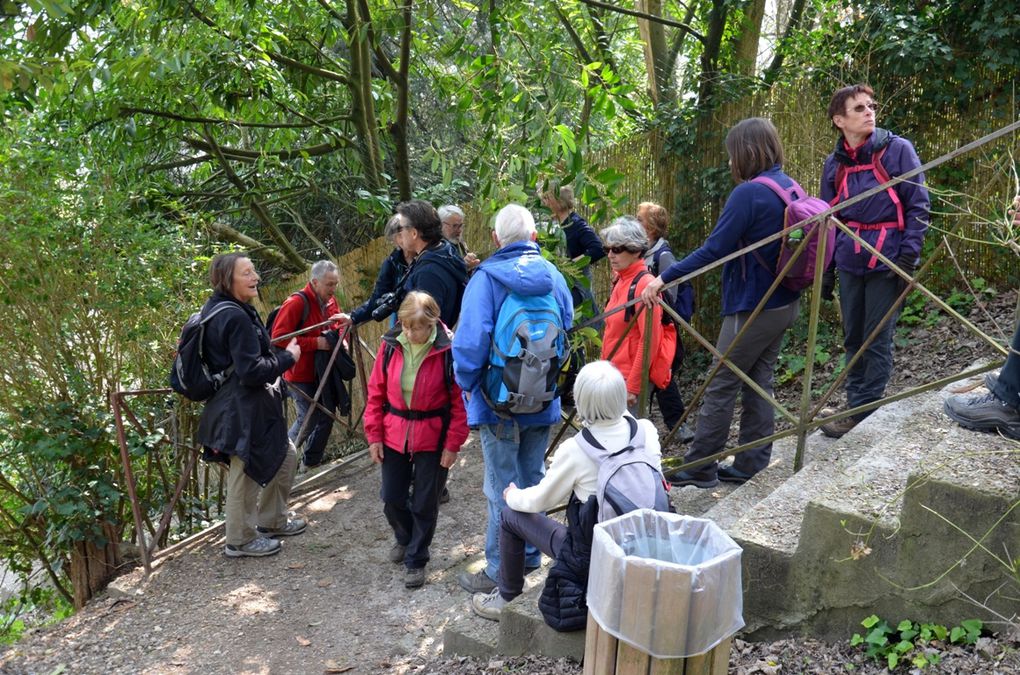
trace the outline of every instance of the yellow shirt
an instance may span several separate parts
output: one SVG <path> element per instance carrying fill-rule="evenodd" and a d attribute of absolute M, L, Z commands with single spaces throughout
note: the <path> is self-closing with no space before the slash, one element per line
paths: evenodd
<path fill-rule="evenodd" d="M 425 343 L 418 345 L 412 344 L 407 338 L 403 331 L 396 337 L 401 345 L 403 350 L 403 367 L 401 375 L 401 387 L 406 406 L 410 409 L 414 383 L 419 369 L 425 357 L 433 345 L 437 334 L 437 327 L 434 325 L 428 339 Z"/>

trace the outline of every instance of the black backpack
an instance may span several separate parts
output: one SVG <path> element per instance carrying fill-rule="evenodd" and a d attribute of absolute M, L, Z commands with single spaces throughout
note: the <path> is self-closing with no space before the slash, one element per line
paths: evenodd
<path fill-rule="evenodd" d="M 307 296 L 301 291 L 297 291 L 289 297 L 300 296 L 303 302 L 303 309 L 301 319 L 296 328 L 301 329 L 307 319 L 310 312 L 310 306 Z M 265 323 L 268 334 L 272 336 L 273 325 L 282 307 L 282 303 L 269 312 Z"/>
<path fill-rule="evenodd" d="M 182 328 L 170 375 L 170 385 L 173 390 L 190 400 L 200 402 L 210 399 L 227 379 L 233 371 L 232 365 L 222 372 L 212 374 L 204 361 L 203 346 L 205 327 L 210 320 L 222 311 L 233 308 L 231 303 L 224 302 L 217 305 L 204 317 L 201 311 L 191 314 Z"/>

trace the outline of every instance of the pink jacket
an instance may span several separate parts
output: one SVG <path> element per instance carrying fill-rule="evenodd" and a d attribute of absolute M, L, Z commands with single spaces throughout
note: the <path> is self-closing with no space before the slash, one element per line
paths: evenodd
<path fill-rule="evenodd" d="M 420 412 L 442 408 L 449 404 L 449 422 L 442 448 L 439 447 L 444 425 L 444 416 L 435 416 L 414 420 L 407 419 L 395 411 L 407 411 L 401 387 L 401 375 L 404 363 L 402 346 L 396 338 L 401 329 L 398 325 L 383 337 L 368 384 L 368 398 L 364 419 L 365 434 L 369 443 L 381 442 L 387 447 L 400 452 L 433 452 L 443 449 L 456 453 L 468 438 L 469 430 L 460 388 L 453 379 L 451 370 L 447 384 L 447 354 L 451 349 L 451 335 L 441 323 L 434 344 L 423 361 L 416 377 L 413 390 L 411 410 Z M 387 346 L 392 347 L 393 353 L 385 373 L 383 369 Z M 386 411 L 386 403 L 391 410 Z"/>

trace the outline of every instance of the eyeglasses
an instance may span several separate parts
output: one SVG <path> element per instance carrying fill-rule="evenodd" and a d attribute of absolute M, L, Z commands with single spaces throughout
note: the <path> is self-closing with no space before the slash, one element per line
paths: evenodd
<path fill-rule="evenodd" d="M 853 106 L 850 110 L 857 113 L 863 113 L 867 109 L 873 112 L 877 111 L 878 105 L 873 102 L 868 104 L 860 104 Z"/>
<path fill-rule="evenodd" d="M 625 253 L 632 253 L 636 252 L 625 246 L 604 246 L 603 249 L 604 253 L 608 254 L 611 253 L 618 255 Z"/>

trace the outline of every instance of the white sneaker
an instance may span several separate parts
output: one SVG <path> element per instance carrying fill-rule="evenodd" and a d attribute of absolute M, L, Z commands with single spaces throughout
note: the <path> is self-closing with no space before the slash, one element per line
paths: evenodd
<path fill-rule="evenodd" d="M 487 593 L 477 593 L 472 596 L 472 609 L 474 613 L 484 618 L 491 620 L 499 621 L 502 610 L 508 603 L 501 595 L 498 587 Z"/>

